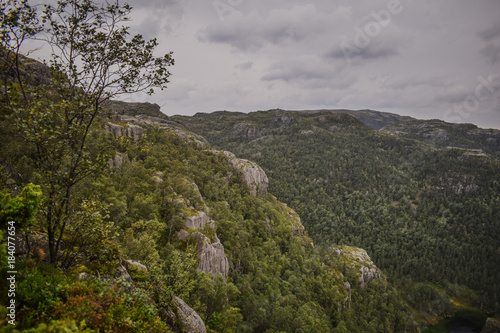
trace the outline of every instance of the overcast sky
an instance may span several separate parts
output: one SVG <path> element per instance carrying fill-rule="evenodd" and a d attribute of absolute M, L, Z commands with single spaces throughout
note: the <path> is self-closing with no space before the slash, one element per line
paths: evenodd
<path fill-rule="evenodd" d="M 437 118 L 452 122 L 470 122 L 486 128 L 500 128 L 500 1 L 496 0 L 412 0 L 214 0 L 129 0 L 133 8 L 131 25 L 134 33 L 141 33 L 147 38 L 157 38 L 160 44 L 159 53 L 174 52 L 175 64 L 171 69 L 172 76 L 169 88 L 152 96 L 131 96 L 127 101 L 147 101 L 159 104 L 162 111 L 168 115 L 229 110 L 245 112 L 278 108 L 293 110 L 312 109 L 370 109 L 397 113 L 423 119 Z"/>

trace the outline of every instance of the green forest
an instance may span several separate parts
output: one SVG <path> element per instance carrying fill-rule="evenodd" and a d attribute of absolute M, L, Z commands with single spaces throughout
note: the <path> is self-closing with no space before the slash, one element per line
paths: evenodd
<path fill-rule="evenodd" d="M 173 117 L 193 131 L 202 135 L 217 148 L 229 150 L 240 156 L 254 160 L 264 168 L 270 179 L 269 189 L 279 199 L 295 209 L 315 242 L 327 246 L 334 244 L 348 244 L 366 249 L 376 264 L 387 273 L 389 280 L 412 300 L 427 296 L 426 312 L 437 314 L 452 311 L 453 305 L 449 300 L 437 301 L 444 293 L 448 299 L 464 296 L 468 304 L 490 313 L 499 313 L 499 255 L 500 161 L 494 156 L 459 147 L 445 148 L 395 136 L 370 128 L 351 116 L 327 112 L 287 112 L 280 109 L 247 114 L 224 112 L 197 115 L 193 117 Z"/>

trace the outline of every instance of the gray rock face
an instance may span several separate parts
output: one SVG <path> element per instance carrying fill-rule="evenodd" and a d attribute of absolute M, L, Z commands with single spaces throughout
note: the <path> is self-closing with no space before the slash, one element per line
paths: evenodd
<path fill-rule="evenodd" d="M 252 193 L 257 194 L 255 193 L 263 194 L 261 195 L 267 194 L 269 180 L 263 169 L 259 165 L 254 162 L 245 159 L 241 159 L 237 158 L 233 153 L 226 151 L 219 151 L 213 150 L 212 153 L 215 154 L 222 154 L 228 158 L 231 162 L 236 170 L 241 171 L 244 180 Z"/>
<path fill-rule="evenodd" d="M 128 124 L 125 126 L 112 123 L 108 123 L 107 129 L 116 137 L 120 137 L 123 136 L 133 138 L 134 142 L 138 142 L 138 141 L 142 136 L 144 132 L 144 128 L 140 126 L 132 124 Z"/>
<path fill-rule="evenodd" d="M 378 268 L 375 265 L 367 253 L 364 249 L 348 246 L 342 245 L 344 246 L 335 247 L 331 250 L 336 253 L 336 255 L 343 258 L 356 272 L 362 287 L 363 286 L 368 283 L 372 280 L 376 278 L 381 279 L 382 275 Z"/>
<path fill-rule="evenodd" d="M 351 286 L 349 282 L 345 282 L 345 287 L 348 292 L 348 296 L 346 297 L 344 301 L 346 305 L 347 308 L 350 308 L 351 304 L 352 295 Z"/>
<path fill-rule="evenodd" d="M 208 142 L 204 138 L 185 129 L 182 125 L 166 119 L 157 117 L 142 115 L 133 116 L 125 115 L 114 115 L 113 120 L 121 124 L 109 122 L 106 128 L 116 136 L 124 136 L 133 138 L 134 142 L 138 141 L 145 131 L 144 128 L 153 127 L 165 132 L 173 134 L 178 136 L 188 143 L 201 148 L 208 146 Z"/>
<path fill-rule="evenodd" d="M 256 124 L 250 123 L 240 123 L 234 126 L 235 134 L 242 136 L 249 137 L 257 137 L 260 135 L 260 131 L 257 128 Z"/>
<path fill-rule="evenodd" d="M 133 281 L 132 278 L 125 267 L 121 264 L 117 269 L 117 270 L 114 277 L 116 279 L 122 279 L 122 280 L 131 285 L 124 291 L 128 294 L 129 294 L 136 289 Z"/>
<path fill-rule="evenodd" d="M 205 212 L 199 211 L 197 215 L 190 216 L 185 219 L 185 226 L 188 228 L 204 228 L 210 220 L 208 216 Z"/>
<path fill-rule="evenodd" d="M 224 247 L 216 235 L 215 237 L 215 241 L 211 242 L 209 238 L 199 233 L 195 237 L 198 241 L 198 256 L 200 260 L 199 270 L 207 273 L 211 273 L 215 276 L 221 275 L 226 282 L 229 271 L 229 259 L 225 255 Z"/>
<path fill-rule="evenodd" d="M 124 281 L 129 283 L 133 283 L 132 279 L 126 268 L 122 265 L 120 265 L 117 269 L 117 270 L 114 277 L 117 279 L 119 279 L 123 278 Z"/>
<path fill-rule="evenodd" d="M 113 159 L 110 159 L 109 163 L 110 167 L 113 167 L 120 168 L 123 163 L 123 162 L 128 160 L 128 155 L 126 154 L 121 153 L 117 153 Z"/>
<path fill-rule="evenodd" d="M 215 232 L 214 233 L 215 240 L 211 241 L 208 237 L 199 232 L 195 232 L 192 236 L 198 241 L 198 256 L 200 260 L 199 271 L 202 271 L 206 273 L 211 273 L 215 276 L 222 275 L 223 279 L 226 280 L 229 272 L 229 260 L 225 255 L 224 248 L 217 236 Z M 185 225 L 187 228 L 198 229 L 203 229 L 208 225 L 211 229 L 215 230 L 215 222 L 209 218 L 209 217 L 204 211 L 199 211 L 197 215 L 194 215 L 185 219 Z M 185 241 L 189 234 L 184 230 L 180 230 L 178 234 L 179 238 Z"/>
<path fill-rule="evenodd" d="M 171 299 L 177 308 L 178 319 L 180 320 L 186 332 L 191 333 L 206 333 L 206 328 L 203 321 L 200 316 L 181 299 L 175 296 Z"/>
<path fill-rule="evenodd" d="M 360 268 L 361 275 L 359 278 L 360 283 L 363 285 L 367 283 L 368 283 L 375 278 L 380 278 L 381 276 L 380 272 L 375 268 L 369 268 L 365 266 L 364 266 Z"/>

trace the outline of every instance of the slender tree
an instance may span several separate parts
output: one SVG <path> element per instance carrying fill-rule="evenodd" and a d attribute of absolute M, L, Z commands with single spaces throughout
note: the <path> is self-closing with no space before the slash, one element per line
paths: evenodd
<path fill-rule="evenodd" d="M 126 4 L 122 5 L 117 2 L 100 4 L 93 0 L 61 0 L 54 6 L 45 4 L 42 10 L 31 7 L 26 0 L 10 0 L 2 4 L 3 11 L 0 30 L 4 55 L 2 70 L 4 80 L 3 103 L 11 120 L 16 126 L 19 135 L 35 149 L 34 158 L 36 168 L 35 181 L 41 184 L 45 195 L 43 209 L 45 228 L 48 234 L 50 259 L 53 264 L 61 260 L 58 255 L 65 230 L 72 221 L 70 211 L 73 187 L 82 180 L 101 169 L 107 161 L 106 146 L 91 138 L 97 136 L 96 121 L 103 111 L 102 104 L 110 99 L 122 94 L 138 92 L 153 93 L 155 88 L 165 89 L 170 75 L 168 67 L 174 64 L 171 52 L 157 58 L 153 53 L 158 44 L 156 39 L 145 41 L 141 35 L 130 36 L 129 27 L 125 25 L 132 8 Z M 50 72 L 47 77 L 39 78 L 40 72 L 30 70 L 32 61 L 18 54 L 22 44 L 31 38 L 41 41 L 51 48 L 52 52 L 49 62 Z M 44 83 L 35 86 L 33 82 Z"/>

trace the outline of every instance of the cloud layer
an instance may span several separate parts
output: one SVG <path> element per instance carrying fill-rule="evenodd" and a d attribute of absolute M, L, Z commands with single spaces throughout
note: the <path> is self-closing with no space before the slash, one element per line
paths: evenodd
<path fill-rule="evenodd" d="M 162 111 L 168 114 L 191 114 L 225 109 L 245 112 L 278 107 L 292 109 L 342 108 L 360 109 L 369 108 L 423 118 L 438 118 L 453 121 L 473 122 L 481 126 L 500 128 L 500 84 L 492 83 L 493 91 L 488 90 L 471 111 L 457 113 L 457 104 L 463 106 L 475 93 L 483 78 L 500 75 L 500 25 L 497 17 L 500 12 L 500 2 L 493 0 L 482 0 L 473 3 L 466 0 L 446 0 L 442 1 L 380 0 L 341 1 L 229 0 L 202 1 L 198 0 L 132 0 L 133 12 L 132 28 L 150 38 L 157 37 L 163 52 L 173 51 L 176 60 L 170 88 L 152 97 L 132 96 L 132 100 L 151 100 L 162 106 Z"/>

